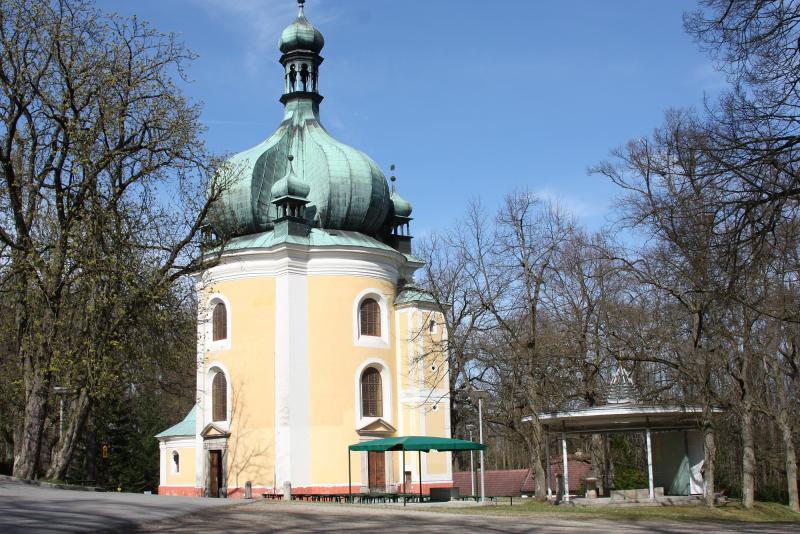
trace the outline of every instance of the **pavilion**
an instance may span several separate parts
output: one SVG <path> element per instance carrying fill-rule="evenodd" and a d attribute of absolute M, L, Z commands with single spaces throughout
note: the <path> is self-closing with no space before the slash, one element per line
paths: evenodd
<path fill-rule="evenodd" d="M 704 446 L 698 423 L 698 419 L 704 409 L 698 405 L 653 405 L 640 403 L 635 400 L 635 388 L 628 373 L 620 366 L 613 376 L 607 404 L 582 409 L 552 413 L 540 413 L 536 415 L 545 430 L 545 444 L 550 433 L 560 434 L 563 463 L 564 485 L 564 498 L 569 501 L 569 486 L 566 436 L 578 434 L 601 434 L 641 432 L 645 434 L 648 474 L 648 498 L 652 501 L 656 499 L 657 489 L 663 489 L 665 495 L 702 495 L 704 487 L 702 472 L 704 457 Z M 551 494 L 549 447 L 545 447 L 548 452 L 547 489 Z M 534 419 L 532 415 L 522 419 L 528 422 Z M 607 478 L 603 484 L 607 489 L 609 485 Z"/>
<path fill-rule="evenodd" d="M 420 478 L 419 483 L 419 497 L 421 503 L 423 496 L 423 487 L 421 475 L 422 471 L 421 452 L 428 453 L 433 450 L 441 452 L 471 450 L 486 450 L 486 445 L 465 440 L 451 438 L 424 436 L 400 436 L 387 438 L 371 440 L 353 444 L 348 447 L 348 498 L 352 502 L 353 498 L 350 453 L 354 451 L 366 451 L 379 452 L 402 451 L 402 472 L 405 473 L 405 451 L 414 451 L 418 452 L 418 458 Z M 403 493 L 406 493 L 405 480 L 403 486 Z M 403 499 L 404 506 L 407 501 Z"/>

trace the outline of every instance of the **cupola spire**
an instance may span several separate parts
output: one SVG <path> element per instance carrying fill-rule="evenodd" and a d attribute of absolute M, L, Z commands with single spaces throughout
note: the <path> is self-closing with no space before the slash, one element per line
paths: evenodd
<path fill-rule="evenodd" d="M 298 0 L 298 15 L 294 22 L 283 30 L 279 43 L 279 49 L 283 54 L 279 60 L 284 67 L 284 91 L 280 101 L 285 104 L 290 100 L 299 98 L 311 100 L 318 104 L 322 99 L 319 93 L 319 67 L 323 60 L 319 54 L 324 45 L 324 39 L 320 31 L 311 24 L 305 16 L 304 9 L 305 0 Z"/>
<path fill-rule="evenodd" d="M 410 225 L 412 208 L 411 204 L 398 193 L 396 187 L 395 165 L 393 163 L 390 167 L 391 194 L 390 192 L 391 210 L 388 222 L 388 230 L 390 245 L 399 251 L 405 253 L 411 253 L 411 244 Z"/>
<path fill-rule="evenodd" d="M 288 158 L 288 170 L 285 176 L 274 183 L 271 189 L 272 204 L 276 207 L 278 215 L 275 221 L 277 232 L 285 226 L 285 231 L 290 235 L 308 235 L 308 226 L 305 214 L 305 208 L 308 203 L 309 185 L 295 174 L 292 163 L 295 158 L 290 154 Z"/>

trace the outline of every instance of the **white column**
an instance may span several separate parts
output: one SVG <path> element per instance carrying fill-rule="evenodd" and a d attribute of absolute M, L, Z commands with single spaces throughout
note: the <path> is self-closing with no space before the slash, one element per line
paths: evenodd
<path fill-rule="evenodd" d="M 563 469 L 564 491 L 564 501 L 567 502 L 569 501 L 569 493 L 568 470 L 567 445 L 566 439 L 566 435 L 563 431 L 561 435 L 562 439 L 562 447 Z"/>
<path fill-rule="evenodd" d="M 649 492 L 649 496 L 650 500 L 654 500 L 654 486 L 653 469 L 652 454 L 651 437 L 651 433 L 649 427 L 646 430 L 647 464 L 648 464 L 648 474 Z"/>
<path fill-rule="evenodd" d="M 166 446 L 165 442 L 161 441 L 159 442 L 160 456 L 160 478 L 159 485 L 167 486 L 167 461 Z"/>
<path fill-rule="evenodd" d="M 306 275 L 302 272 L 305 267 L 304 261 L 287 258 L 282 272 L 276 277 L 275 324 L 275 464 L 277 484 L 280 488 L 289 480 L 294 488 L 311 484 L 311 460 L 309 412 L 309 360 L 307 336 L 308 332 L 308 311 L 307 307 L 308 293 Z"/>

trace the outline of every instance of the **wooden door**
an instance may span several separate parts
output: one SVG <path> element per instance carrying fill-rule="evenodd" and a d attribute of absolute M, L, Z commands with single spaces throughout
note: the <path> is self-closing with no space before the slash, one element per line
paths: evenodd
<path fill-rule="evenodd" d="M 369 489 L 372 492 L 385 492 L 385 452 L 380 452 L 370 451 L 368 454 L 368 467 Z"/>
<path fill-rule="evenodd" d="M 209 497 L 220 497 L 220 489 L 222 485 L 222 462 L 221 460 L 222 456 L 220 450 L 211 450 L 209 453 L 209 476 L 210 480 L 209 485 Z"/>

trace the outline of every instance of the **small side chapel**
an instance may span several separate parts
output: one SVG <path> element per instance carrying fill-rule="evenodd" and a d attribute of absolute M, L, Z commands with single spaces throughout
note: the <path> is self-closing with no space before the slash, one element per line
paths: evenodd
<path fill-rule="evenodd" d="M 279 43 L 285 115 L 277 130 L 262 143 L 229 159 L 226 168 L 234 176 L 209 223 L 212 234 L 229 236 L 219 262 L 196 279 L 200 307 L 198 322 L 197 403 L 181 422 L 156 436 L 160 443 L 160 494 L 218 497 L 240 497 L 249 481 L 255 494 L 278 492 L 289 482 L 294 493 L 344 493 L 348 492 L 347 448 L 350 444 L 378 438 L 407 435 L 451 437 L 447 361 L 440 348 L 447 335 L 441 312 L 431 296 L 413 285 L 413 273 L 424 264 L 411 253 L 411 204 L 401 197 L 375 162 L 365 154 L 334 139 L 321 124 L 319 111 L 323 36 L 304 16 L 304 0 L 298 0 L 299 15 L 282 33 Z M 403 474 L 399 452 L 365 452 L 353 457 L 353 486 L 364 491 L 392 491 L 407 480 L 407 491 L 418 491 L 420 475 L 424 489 L 452 486 L 450 452 L 425 454 L 421 467 L 409 465 Z"/>

